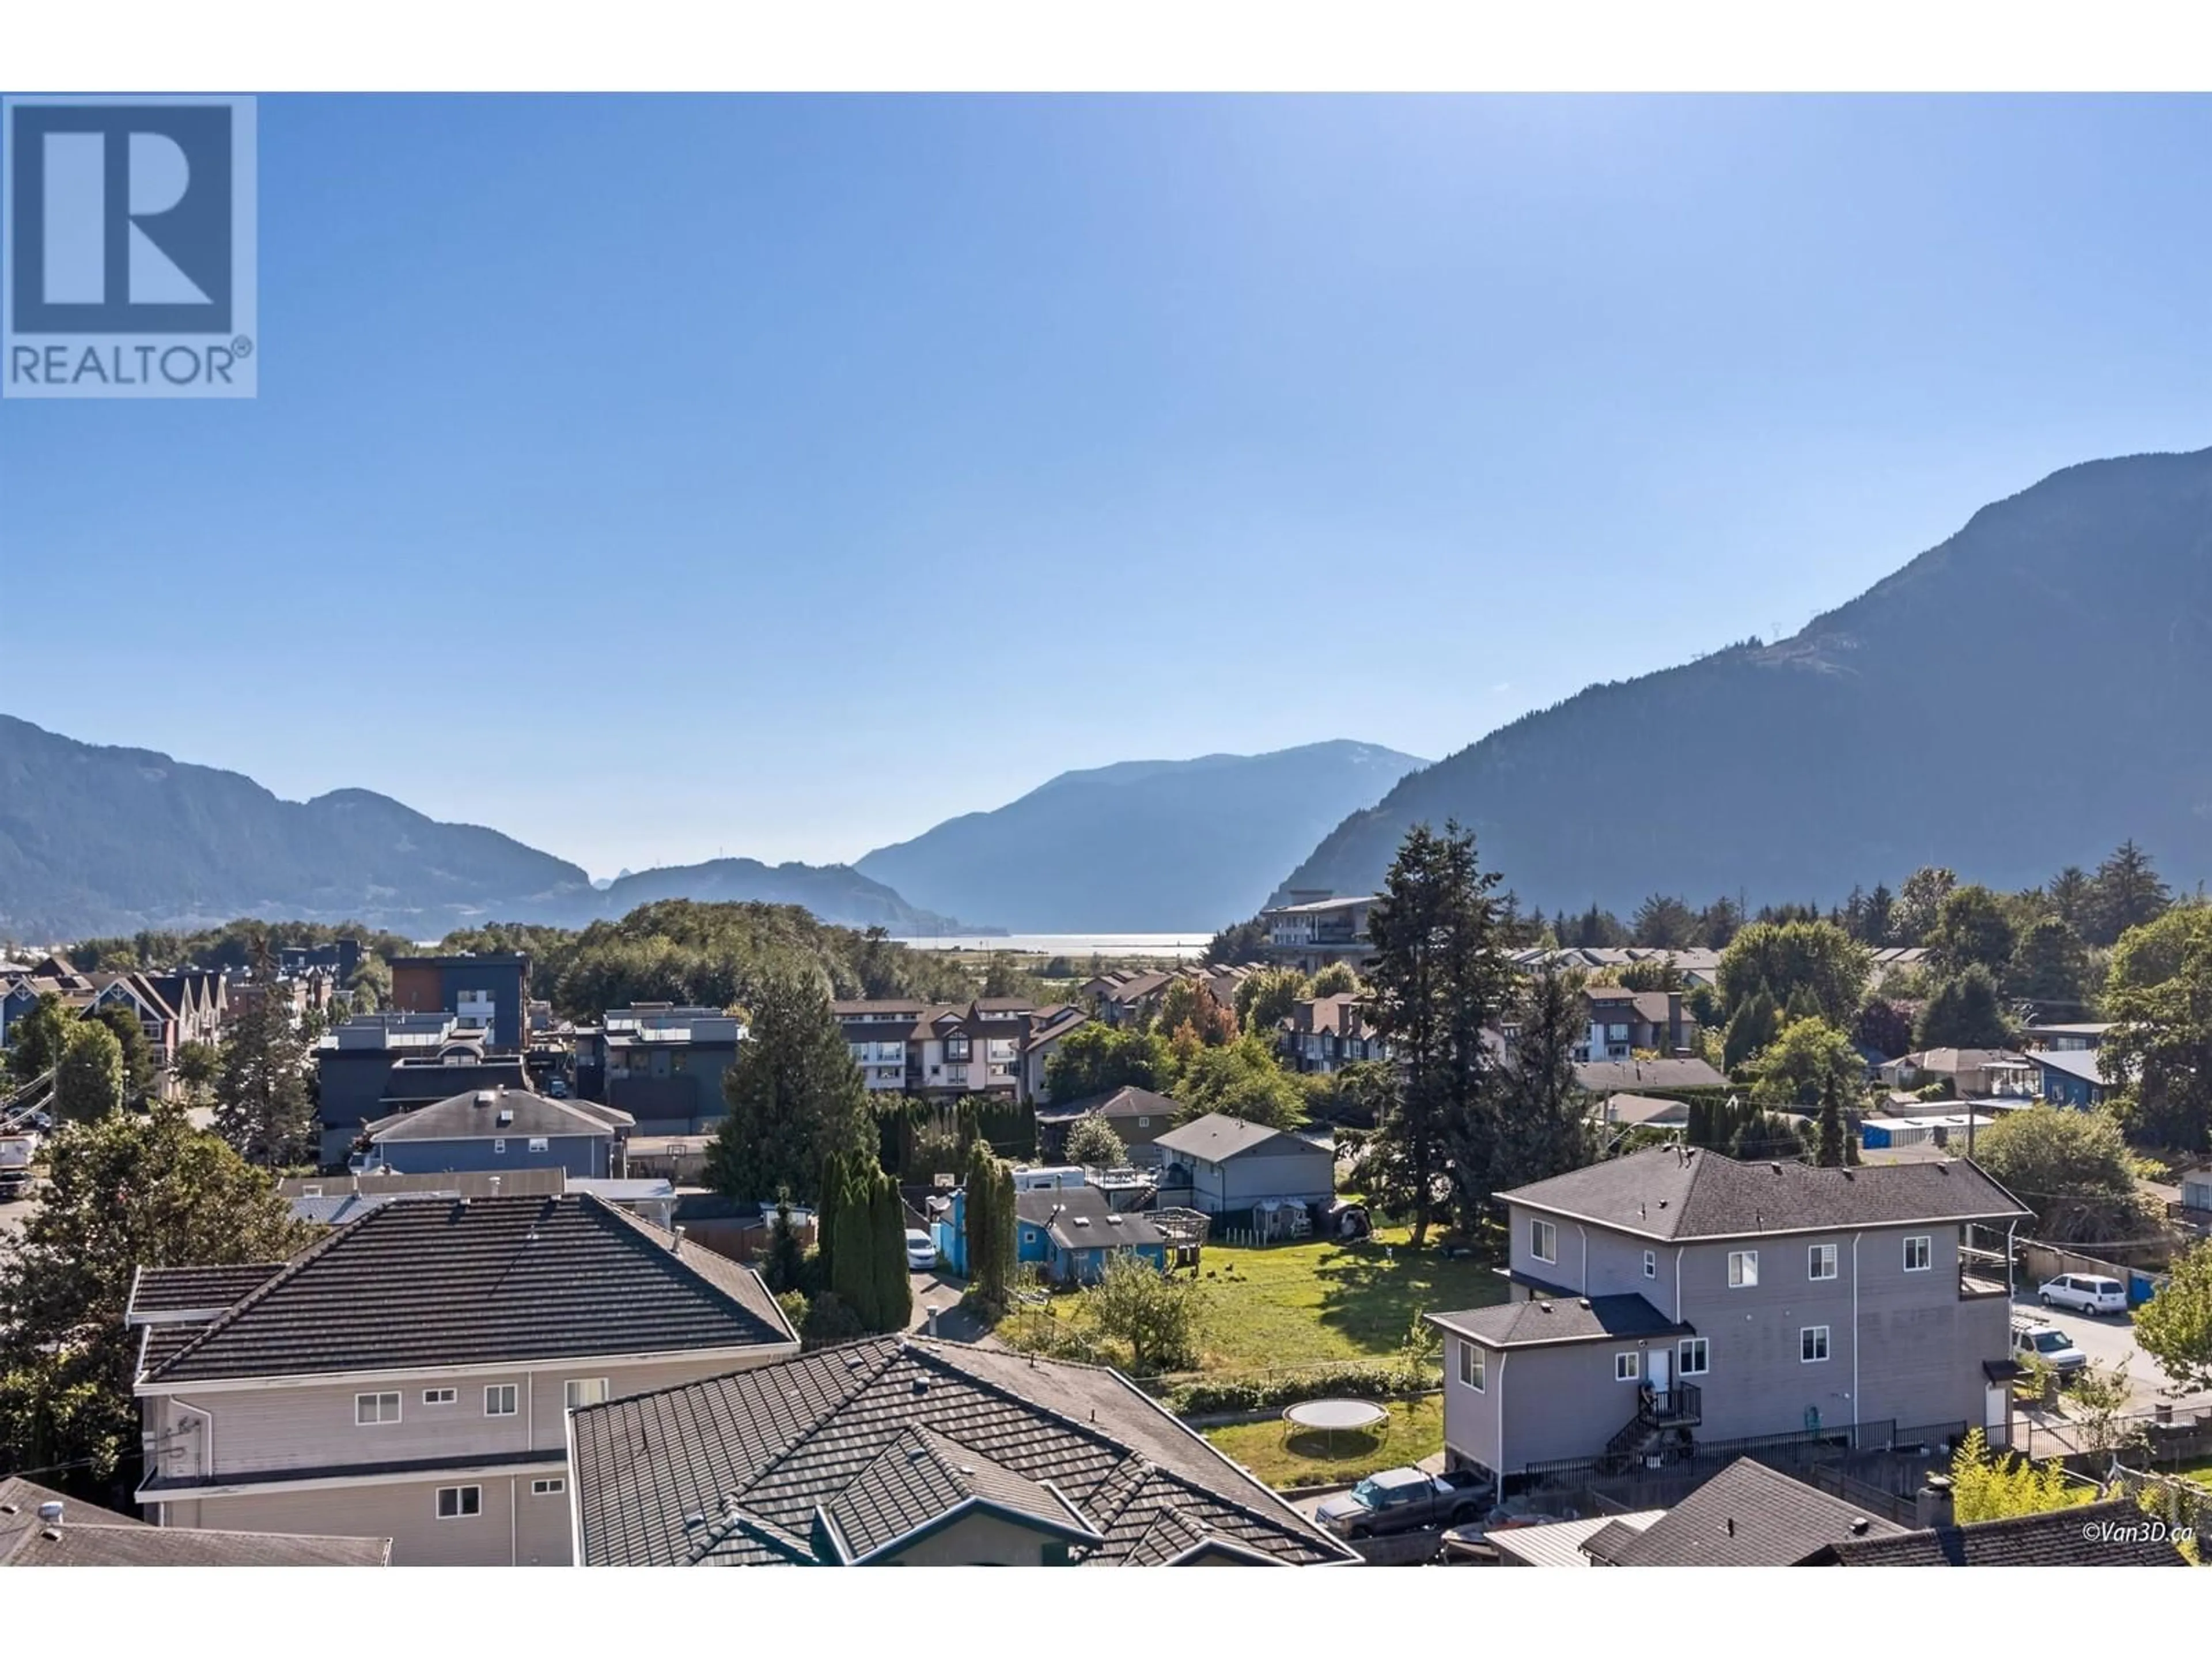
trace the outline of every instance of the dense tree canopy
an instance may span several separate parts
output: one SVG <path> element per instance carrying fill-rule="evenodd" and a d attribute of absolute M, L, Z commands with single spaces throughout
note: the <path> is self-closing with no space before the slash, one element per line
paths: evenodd
<path fill-rule="evenodd" d="M 1044 1082 L 1047 1097 L 1057 1103 L 1085 1099 L 1127 1086 L 1160 1091 L 1168 1084 L 1170 1063 L 1167 1042 L 1161 1037 L 1134 1026 L 1114 1027 L 1094 1022 L 1078 1028 L 1058 1043 L 1045 1066 Z"/>
<path fill-rule="evenodd" d="M 2136 1238 L 2148 1221 L 2136 1186 L 2135 1170 L 2118 1124 L 2108 1113 L 2039 1106 L 2004 1114 L 1975 1137 L 1976 1162 L 2036 1214 L 2036 1236 L 2060 1243 Z"/>
<path fill-rule="evenodd" d="M 1844 1032 L 1819 1018 L 1802 1018 L 1790 1022 L 1759 1057 L 1752 1099 L 1764 1109 L 1811 1113 L 1820 1108 L 1832 1091 L 1840 1100 L 1856 1102 L 1863 1091 L 1863 1063 Z"/>
<path fill-rule="evenodd" d="M 307 1243 L 308 1230 L 297 1224 L 266 1174 L 249 1167 L 216 1137 L 192 1130 L 182 1108 L 156 1101 L 147 1115 L 112 1112 L 94 1122 L 64 1127 L 51 1145 L 51 1177 L 40 1206 L 25 1224 L 17 1249 L 0 1258 L 0 1456 L 9 1469 L 80 1468 L 93 1482 L 104 1482 L 137 1444 L 140 1424 L 131 1387 L 141 1333 L 124 1328 L 124 1312 L 134 1274 L 140 1265 L 185 1266 L 280 1261 Z"/>
<path fill-rule="evenodd" d="M 1869 951 L 1832 922 L 1796 921 L 1784 924 L 1755 923 L 1741 930 L 1722 955 L 1717 975 L 1723 1006 L 1732 1013 L 1746 1000 L 1763 991 L 1785 1007 L 1802 988 L 1820 1016 L 1835 1024 L 1847 1024 L 1855 1012 L 1872 969 Z"/>
<path fill-rule="evenodd" d="M 1978 964 L 1942 981 L 1921 1010 L 1915 1033 L 1917 1048 L 1923 1049 L 1940 1047 L 2000 1048 L 2010 1045 L 2014 1036 L 1995 980 L 1987 969 Z"/>
<path fill-rule="evenodd" d="M 2199 1152 L 2212 1147 L 2212 927 L 2197 920 L 2207 912 L 2175 912 L 2125 936 L 2113 955 L 2112 976 L 2118 988 L 2107 991 L 2106 1012 L 2117 1024 L 2103 1048 L 2107 1069 L 2124 1079 L 2133 1095 L 2130 1125 L 2139 1139 Z M 2149 968 L 2151 936 L 2157 936 L 2161 950 L 2179 930 L 2181 949 L 2172 972 L 2152 984 L 2136 982 Z M 2172 915 L 2192 917 L 2185 930 L 2170 926 Z"/>
<path fill-rule="evenodd" d="M 862 1153 L 873 1159 L 878 1136 L 863 1079 L 833 1014 L 826 990 L 817 978 L 795 975 L 762 980 L 754 989 L 749 1037 L 724 1077 L 724 1092 L 729 1110 L 709 1147 L 706 1176 L 714 1189 L 736 1198 L 768 1201 L 787 1197 L 804 1204 L 816 1201 L 827 1161 L 836 1156 Z"/>
<path fill-rule="evenodd" d="M 2015 931 L 2002 902 L 1988 887 L 1978 884 L 1955 886 L 1939 904 L 1936 922 L 1925 940 L 1932 963 L 1939 974 L 1954 974 L 1977 964 L 1998 975 L 2009 965 L 2016 942 Z"/>
<path fill-rule="evenodd" d="M 2087 993 L 2088 958 L 2086 945 L 2070 924 L 2055 914 L 2036 921 L 2021 933 L 2003 979 L 2008 994 L 2035 1002 L 2040 1010 L 2062 1015 L 2081 1012 Z"/>
<path fill-rule="evenodd" d="M 125 1093 L 125 1070 L 122 1049 L 109 1025 L 99 1020 L 81 1020 L 76 1024 L 56 1072 L 53 1097 L 54 1115 L 76 1122 L 90 1122 L 122 1108 Z"/>

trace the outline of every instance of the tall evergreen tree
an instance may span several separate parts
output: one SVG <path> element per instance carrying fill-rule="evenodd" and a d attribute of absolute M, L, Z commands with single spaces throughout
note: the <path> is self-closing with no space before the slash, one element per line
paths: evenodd
<path fill-rule="evenodd" d="M 2037 921 L 2022 933 L 2005 976 L 2005 989 L 2009 994 L 2037 1002 L 2039 1011 L 2076 1014 L 2084 1007 L 2088 968 L 2087 949 L 2073 927 L 2056 914 Z"/>
<path fill-rule="evenodd" d="M 708 1150 L 707 1184 L 729 1197 L 766 1201 L 786 1193 L 802 1204 L 814 1198 L 829 1159 L 838 1154 L 864 1151 L 872 1157 L 879 1138 L 863 1080 L 819 981 L 794 975 L 775 975 L 763 981 L 753 999 L 749 1034 L 723 1081 L 728 1112 Z"/>
<path fill-rule="evenodd" d="M 1862 942 L 1872 946 L 1882 946 L 1890 943 L 1894 922 L 1895 896 L 1885 884 L 1879 883 L 1867 897 Z"/>
<path fill-rule="evenodd" d="M 875 1285 L 875 1318 L 872 1328 L 884 1333 L 905 1330 L 912 1314 L 910 1269 L 906 1257 L 904 1207 L 895 1180 L 878 1168 L 875 1172 L 871 1192 L 871 1249 Z"/>
<path fill-rule="evenodd" d="M 2110 945 L 2129 929 L 2154 921 L 2171 903 L 2170 890 L 2159 876 L 2148 855 L 2130 838 L 2100 865 L 2094 880 L 2093 915 L 2095 930 L 2089 937 L 2091 944 Z"/>
<path fill-rule="evenodd" d="M 2092 878 L 2077 866 L 2068 866 L 2049 882 L 2046 890 L 2054 915 L 2078 934 L 2085 935 L 2094 926 L 2094 888 Z"/>
<path fill-rule="evenodd" d="M 1407 832 L 1370 914 L 1369 930 L 1375 954 L 1367 965 L 1373 1024 L 1397 1055 L 1402 1075 L 1401 1090 L 1376 1133 L 1370 1164 L 1384 1207 L 1411 1216 L 1413 1247 L 1423 1246 L 1451 1159 L 1468 1160 L 1457 1179 L 1467 1190 L 1486 1186 L 1491 1159 L 1480 1115 L 1492 1058 L 1484 1036 L 1506 1000 L 1513 973 L 1498 935 L 1492 891 L 1499 877 L 1479 869 L 1473 835 L 1450 823 L 1441 836 L 1419 823 Z"/>
<path fill-rule="evenodd" d="M 1848 1161 L 1848 1130 L 1843 1110 L 1843 1092 L 1836 1078 L 1832 1075 L 1822 1079 L 1815 1161 L 1821 1167 L 1843 1167 Z"/>
<path fill-rule="evenodd" d="M 2013 1034 L 1992 975 L 1978 963 L 1941 982 L 1921 1011 L 1915 1033 L 1917 1045 L 1923 1049 L 1939 1047 L 2002 1048 L 2013 1042 Z"/>
<path fill-rule="evenodd" d="M 1588 1022 L 1580 975 L 1543 967 L 1526 978 L 1513 1005 L 1518 1027 L 1504 1065 L 1491 1069 L 1476 1142 L 1463 1157 L 1456 1140 L 1453 1147 L 1454 1188 L 1462 1227 L 1471 1231 L 1494 1193 L 1571 1171 L 1592 1161 L 1597 1148 L 1574 1077 L 1573 1050 L 1587 1037 Z M 1487 1168 L 1477 1161 L 1486 1149 Z"/>
<path fill-rule="evenodd" d="M 1761 984 L 1729 1021 L 1723 1035 L 1723 1065 L 1730 1073 L 1753 1059 L 1773 1041 L 1780 1028 L 1781 1018 L 1771 993 Z"/>
<path fill-rule="evenodd" d="M 216 1086 L 215 1129 L 240 1156 L 255 1164 L 276 1168 L 313 1161 L 316 1150 L 306 1048 L 293 1021 L 291 1003 L 276 980 L 271 956 L 264 939 L 258 945 L 254 981 L 261 988 L 232 1019 L 222 1050 Z"/>

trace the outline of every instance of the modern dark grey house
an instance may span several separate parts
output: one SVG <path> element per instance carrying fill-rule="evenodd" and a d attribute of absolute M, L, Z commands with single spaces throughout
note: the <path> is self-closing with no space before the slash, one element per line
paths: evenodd
<path fill-rule="evenodd" d="M 647 1004 L 607 1012 L 598 1042 L 603 1055 L 603 1098 L 635 1117 L 641 1133 L 653 1137 L 710 1134 L 727 1114 L 723 1083 L 745 1033 L 741 1021 L 724 1010 Z"/>
<path fill-rule="evenodd" d="M 1448 1460 L 1513 1479 L 1582 1459 L 1604 1468 L 1674 1455 L 1701 1443 L 1885 1424 L 1899 1429 L 1976 1424 L 2002 1444 L 2008 1424 L 2009 1236 L 2029 1212 L 1975 1165 L 1965 1160 L 1838 1169 L 1732 1160 L 1711 1152 L 1668 1147 L 1643 1152 L 1500 1194 L 1510 1226 L 1510 1300 L 1498 1306 L 1429 1316 L 1447 1334 L 1445 1436 Z"/>
<path fill-rule="evenodd" d="M 367 1126 L 404 1110 L 440 1101 L 462 1091 L 501 1087 L 527 1089 L 530 1084 L 522 1055 L 488 1054 L 481 1034 L 465 1030 L 451 1013 L 388 1012 L 352 1018 L 325 1034 L 315 1050 L 320 1164 L 326 1168 L 342 1168 Z"/>
<path fill-rule="evenodd" d="M 385 1165 L 401 1174 L 503 1170 L 510 1169 L 558 1169 L 569 1177 L 606 1180 L 623 1174 L 622 1139 L 634 1122 L 626 1112 L 593 1103 L 553 1100 L 518 1088 L 473 1090 L 390 1117 L 369 1127 L 371 1151 Z"/>

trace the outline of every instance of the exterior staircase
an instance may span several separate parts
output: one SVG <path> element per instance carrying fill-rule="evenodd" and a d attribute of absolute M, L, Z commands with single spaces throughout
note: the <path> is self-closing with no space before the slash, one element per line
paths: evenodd
<path fill-rule="evenodd" d="M 1601 1470 L 1609 1474 L 1625 1472 L 1660 1449 L 1677 1450 L 1692 1443 L 1691 1431 L 1701 1420 L 1701 1392 L 1695 1385 L 1679 1384 L 1666 1391 L 1646 1391 L 1640 1395 L 1637 1414 L 1610 1438 L 1597 1461 Z"/>

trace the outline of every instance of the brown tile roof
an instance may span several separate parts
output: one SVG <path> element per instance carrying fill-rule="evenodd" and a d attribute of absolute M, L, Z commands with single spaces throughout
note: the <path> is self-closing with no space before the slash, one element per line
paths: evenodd
<path fill-rule="evenodd" d="M 769 1565 L 827 1559 L 813 1540 L 817 1510 L 833 1513 L 854 1487 L 868 1484 L 867 1513 L 890 1504 L 885 1454 L 927 1430 L 933 1455 L 975 1471 L 963 1479 L 1012 1508 L 1048 1486 L 1097 1539 L 1075 1547 L 1073 1559 L 1086 1565 L 1123 1565 L 1163 1554 L 1160 1529 L 1220 1540 L 1288 1565 L 1349 1561 L 1351 1553 L 1110 1370 L 921 1339 L 877 1338 L 744 1372 L 581 1409 L 570 1419 L 581 1561 L 592 1565 Z M 945 1478 L 924 1473 L 922 1498 L 898 1499 L 908 1519 Z"/>
<path fill-rule="evenodd" d="M 796 1340 L 757 1274 L 698 1246 L 676 1255 L 667 1237 L 621 1207 L 587 1195 L 449 1200 L 429 1197 L 398 1197 L 311 1246 L 178 1348 L 148 1342 L 142 1386 L 223 1379 L 776 1346 Z"/>

